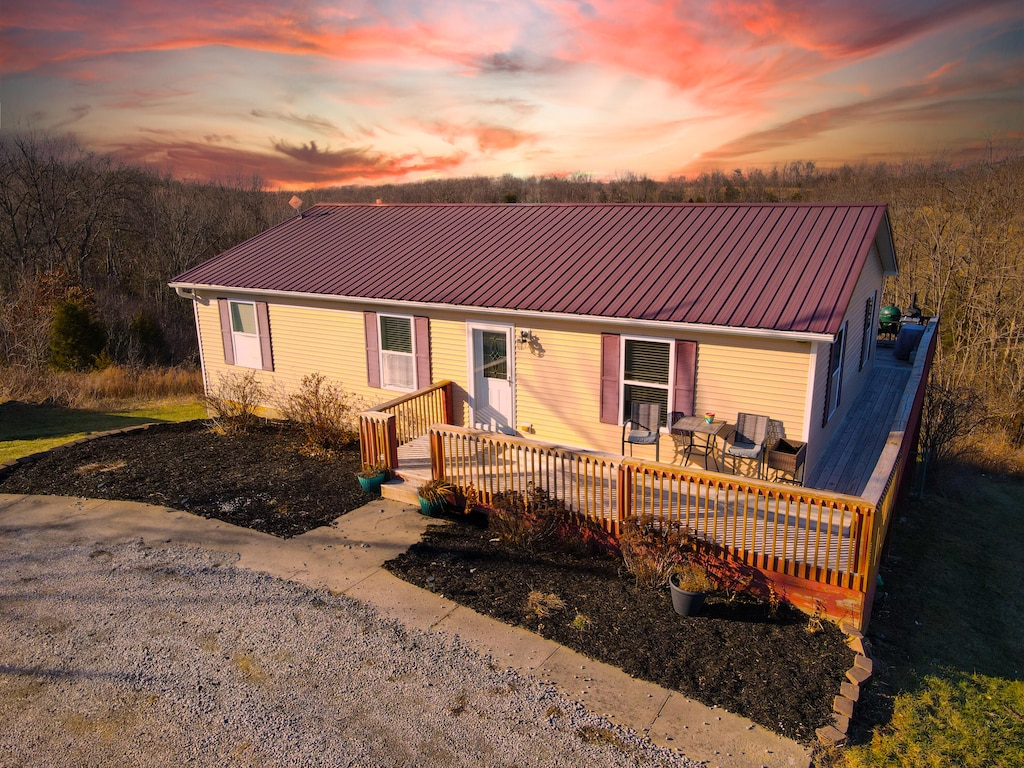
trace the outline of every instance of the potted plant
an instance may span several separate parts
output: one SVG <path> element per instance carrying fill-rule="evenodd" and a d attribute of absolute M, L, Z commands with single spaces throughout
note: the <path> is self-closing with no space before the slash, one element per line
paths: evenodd
<path fill-rule="evenodd" d="M 422 484 L 417 490 L 421 511 L 424 515 L 437 516 L 443 512 L 446 506 L 455 506 L 458 490 L 456 486 L 442 478 L 430 480 Z"/>
<path fill-rule="evenodd" d="M 376 494 L 380 494 L 381 485 L 388 479 L 388 469 L 382 462 L 372 463 L 363 463 L 360 469 L 357 473 L 357 478 L 364 492 Z"/>
<path fill-rule="evenodd" d="M 707 593 L 714 588 L 714 584 L 705 568 L 691 561 L 686 561 L 676 568 L 670 577 L 669 582 L 674 610 L 680 615 L 689 616 L 697 615 L 703 605 Z"/>

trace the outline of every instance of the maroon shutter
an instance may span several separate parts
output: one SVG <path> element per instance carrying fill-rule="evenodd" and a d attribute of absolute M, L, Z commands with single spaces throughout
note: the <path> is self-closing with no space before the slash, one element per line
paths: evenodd
<path fill-rule="evenodd" d="M 270 332 L 269 315 L 267 302 L 258 302 L 255 302 L 257 319 L 258 333 L 260 342 L 261 350 L 262 369 L 268 371 L 274 371 Z"/>
<path fill-rule="evenodd" d="M 429 318 L 417 316 L 414 319 L 415 346 L 416 352 L 416 386 L 421 389 L 432 384 L 431 373 Z"/>
<path fill-rule="evenodd" d="M 620 338 L 618 334 L 601 334 L 601 388 L 600 419 L 601 423 L 616 424 L 620 423 L 619 389 L 620 365 Z"/>
<path fill-rule="evenodd" d="M 694 415 L 695 401 L 695 386 L 697 354 L 697 343 L 692 341 L 676 340 L 675 345 L 675 369 L 673 410 L 688 416 Z"/>
<path fill-rule="evenodd" d="M 377 321 L 377 312 L 365 311 L 364 314 L 366 345 L 367 375 L 369 386 L 377 388 L 381 387 L 381 378 L 379 348 L 379 335 Z"/>
<path fill-rule="evenodd" d="M 230 311 L 229 303 L 227 299 L 218 298 L 218 303 L 223 349 L 225 363 L 229 365 L 234 365 L 234 360 Z"/>

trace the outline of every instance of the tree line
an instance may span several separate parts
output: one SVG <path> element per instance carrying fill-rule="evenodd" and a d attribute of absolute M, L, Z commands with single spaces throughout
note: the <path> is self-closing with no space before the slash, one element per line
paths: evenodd
<path fill-rule="evenodd" d="M 513 176 L 436 179 L 412 183 L 336 187 L 296 191 L 307 206 L 316 202 L 469 203 L 513 204 L 551 202 L 887 202 L 901 274 L 887 281 L 881 303 L 907 307 L 914 293 L 925 315 L 941 314 L 941 343 L 933 376 L 931 410 L 947 419 L 931 422 L 933 442 L 947 446 L 942 429 L 962 434 L 980 429 L 1001 432 L 1015 447 L 1024 447 L 1024 266 L 1024 154 L 1018 151 L 959 166 L 938 162 L 864 164 L 823 170 L 808 162 L 793 162 L 768 170 L 716 171 L 659 181 L 628 172 L 606 181 L 585 174 L 525 178 Z M 90 152 L 70 136 L 29 132 L 0 134 L 0 353 L 5 364 L 25 367 L 196 363 L 197 345 L 190 306 L 166 286 L 171 277 L 295 214 L 287 203 L 293 192 L 268 191 L 258 176 L 203 182 L 176 179 Z"/>

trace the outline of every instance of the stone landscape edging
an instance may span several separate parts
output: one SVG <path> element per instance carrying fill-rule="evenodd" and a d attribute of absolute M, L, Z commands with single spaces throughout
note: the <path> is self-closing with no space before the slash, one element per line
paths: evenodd
<path fill-rule="evenodd" d="M 855 653 L 854 664 L 846 673 L 846 680 L 840 686 L 840 692 L 833 700 L 833 724 L 816 729 L 816 734 L 820 743 L 826 746 L 842 746 L 846 741 L 851 721 L 854 715 L 855 705 L 859 701 L 861 688 L 869 682 L 873 674 L 874 663 L 870 651 L 870 646 L 863 633 L 843 622 L 839 626 L 847 637 L 846 643 Z"/>

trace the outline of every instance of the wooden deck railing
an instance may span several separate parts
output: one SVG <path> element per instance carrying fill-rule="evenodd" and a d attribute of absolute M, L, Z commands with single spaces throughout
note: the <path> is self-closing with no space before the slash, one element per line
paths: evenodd
<path fill-rule="evenodd" d="M 645 515 L 686 525 L 703 541 L 716 544 L 733 558 L 760 569 L 845 588 L 862 589 L 868 576 L 872 549 L 864 540 L 874 507 L 863 499 L 665 464 L 628 459 L 621 456 L 573 450 L 514 437 L 456 427 L 431 427 L 432 475 L 444 477 L 463 488 L 474 487 L 486 504 L 499 492 L 542 488 L 578 513 L 618 536 L 625 520 Z"/>
<path fill-rule="evenodd" d="M 871 481 L 865 489 L 864 497 L 875 502 L 875 513 L 869 522 L 871 529 L 871 540 L 878 544 L 864 556 L 870 557 L 866 586 L 870 601 L 881 563 L 882 552 L 894 510 L 901 494 L 905 492 L 907 478 L 914 468 L 927 383 L 938 339 L 938 318 L 933 318 L 927 325 L 915 358 L 910 379 L 892 426 L 891 435 L 879 458 Z"/>
<path fill-rule="evenodd" d="M 390 469 L 398 467 L 398 447 L 426 434 L 431 424 L 450 424 L 453 416 L 453 383 L 446 380 L 409 394 L 391 400 L 361 413 L 359 419 L 361 461 L 366 464 L 382 463 Z"/>
<path fill-rule="evenodd" d="M 756 569 L 767 576 L 799 606 L 862 627 L 868 622 L 883 546 L 903 481 L 912 466 L 927 377 L 938 338 L 934 321 L 926 329 L 888 441 L 863 496 L 858 497 L 585 450 L 574 449 L 496 433 L 451 426 L 451 382 L 445 382 L 362 413 L 360 423 L 364 461 L 385 460 L 389 467 L 397 466 L 397 446 L 429 433 L 432 476 L 445 478 L 464 489 L 474 487 L 486 504 L 498 493 L 541 488 L 566 503 L 568 507 L 618 536 L 625 520 L 645 515 L 686 525 L 702 540 L 716 545 L 722 555 Z"/>

